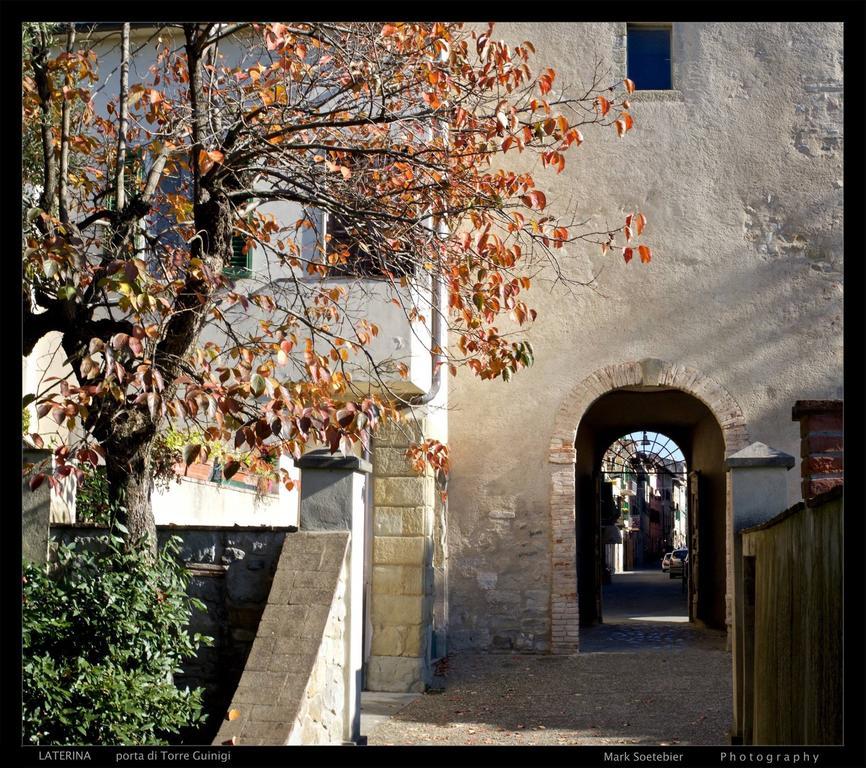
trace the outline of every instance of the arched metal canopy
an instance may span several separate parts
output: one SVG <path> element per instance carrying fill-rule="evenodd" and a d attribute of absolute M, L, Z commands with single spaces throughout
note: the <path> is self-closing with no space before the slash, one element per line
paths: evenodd
<path fill-rule="evenodd" d="M 619 438 L 610 445 L 602 458 L 601 471 L 608 475 L 639 474 L 658 474 L 685 475 L 686 465 L 682 452 L 673 440 L 662 434 L 644 431 L 630 433 Z"/>

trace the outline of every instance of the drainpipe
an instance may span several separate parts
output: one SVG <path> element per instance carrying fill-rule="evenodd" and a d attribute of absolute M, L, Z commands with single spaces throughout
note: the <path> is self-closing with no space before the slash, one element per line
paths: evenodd
<path fill-rule="evenodd" d="M 430 389 L 424 393 L 410 397 L 406 405 L 400 406 L 403 408 L 428 404 L 436 397 L 441 387 L 442 371 L 444 356 L 442 352 L 445 343 L 443 338 L 441 312 L 441 285 L 436 275 L 431 274 L 432 290 L 431 353 L 431 372 L 432 376 Z"/>

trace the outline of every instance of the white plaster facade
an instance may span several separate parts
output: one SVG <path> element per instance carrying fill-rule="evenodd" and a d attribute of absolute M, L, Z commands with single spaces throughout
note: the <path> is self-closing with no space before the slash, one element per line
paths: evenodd
<path fill-rule="evenodd" d="M 452 476 L 449 484 L 450 638 L 452 647 L 575 647 L 576 607 L 567 599 L 557 608 L 556 594 L 573 595 L 574 497 L 574 435 L 583 414 L 593 401 L 616 388 L 667 386 L 689 392 L 711 407 L 726 433 L 726 452 L 746 446 L 747 435 L 799 457 L 798 425 L 790 419 L 797 398 L 842 398 L 842 24 L 750 23 L 674 23 L 672 35 L 673 91 L 633 93 L 635 128 L 623 138 L 593 136 L 580 147 L 561 175 L 537 173 L 557 213 L 616 223 L 632 209 L 644 212 L 649 222 L 645 235 L 655 254 L 650 265 L 625 264 L 619 255 L 569 247 L 561 262 L 567 276 L 584 281 L 597 274 L 594 290 L 563 291 L 536 285 L 529 296 L 540 313 L 528 336 L 536 352 L 536 364 L 508 382 L 483 383 L 461 374 L 451 387 Z M 625 74 L 625 23 L 500 24 L 496 31 L 510 41 L 534 40 L 540 59 L 557 67 L 556 90 L 588 76 L 593 50 L 610 66 L 612 85 Z M 661 382 L 638 363 L 652 359 L 667 361 Z M 789 502 L 799 499 L 798 470 L 788 473 Z M 479 582 L 496 577 L 497 591 L 485 590 Z"/>

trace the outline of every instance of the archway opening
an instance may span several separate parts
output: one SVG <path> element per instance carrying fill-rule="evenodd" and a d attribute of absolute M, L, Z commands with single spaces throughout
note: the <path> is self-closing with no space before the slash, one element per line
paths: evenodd
<path fill-rule="evenodd" d="M 664 387 L 633 386 L 616 389 L 598 398 L 585 412 L 576 432 L 575 495 L 576 557 L 580 627 L 586 627 L 604 621 L 604 588 L 611 565 L 610 578 L 616 578 L 617 555 L 621 572 L 656 566 L 661 576 L 661 559 L 665 548 L 684 543 L 689 556 L 685 574 L 687 587 L 683 595 L 682 616 L 710 627 L 725 628 L 726 562 L 726 493 L 724 461 L 725 448 L 722 430 L 712 411 L 697 398 L 681 390 Z M 681 518 L 664 521 L 663 516 L 673 511 L 673 499 L 665 500 L 665 490 L 677 495 Z M 610 526 L 616 527 L 627 540 L 619 544 Z M 623 520 L 623 491 L 626 499 L 627 520 Z"/>
<path fill-rule="evenodd" d="M 681 449 L 669 436 L 653 431 L 643 430 L 622 435 L 609 445 L 602 457 L 596 483 L 600 522 L 600 554 L 597 560 L 602 585 L 600 614 L 606 621 L 683 622 L 688 620 L 688 477 L 686 461 Z"/>

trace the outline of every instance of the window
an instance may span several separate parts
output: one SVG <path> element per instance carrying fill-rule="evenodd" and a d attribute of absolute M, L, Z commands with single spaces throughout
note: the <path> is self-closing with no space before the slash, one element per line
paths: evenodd
<path fill-rule="evenodd" d="M 632 24 L 627 24 L 627 75 L 635 84 L 637 90 L 672 90 L 671 63 L 671 26 Z"/>
<path fill-rule="evenodd" d="M 232 240 L 232 253 L 229 263 L 223 268 L 223 274 L 234 280 L 244 278 L 248 278 L 252 276 L 252 248 L 246 253 L 243 252 L 246 245 L 246 238 L 239 235 L 233 235 Z"/>
<path fill-rule="evenodd" d="M 366 232 L 356 230 L 346 219 L 331 213 L 326 213 L 325 220 L 326 251 L 328 255 L 348 252 L 345 263 L 330 266 L 331 276 L 358 277 L 383 277 L 388 273 L 396 277 L 408 276 L 413 273 L 411 260 L 398 254 L 390 254 L 386 263 L 367 242 L 370 238 Z"/>

